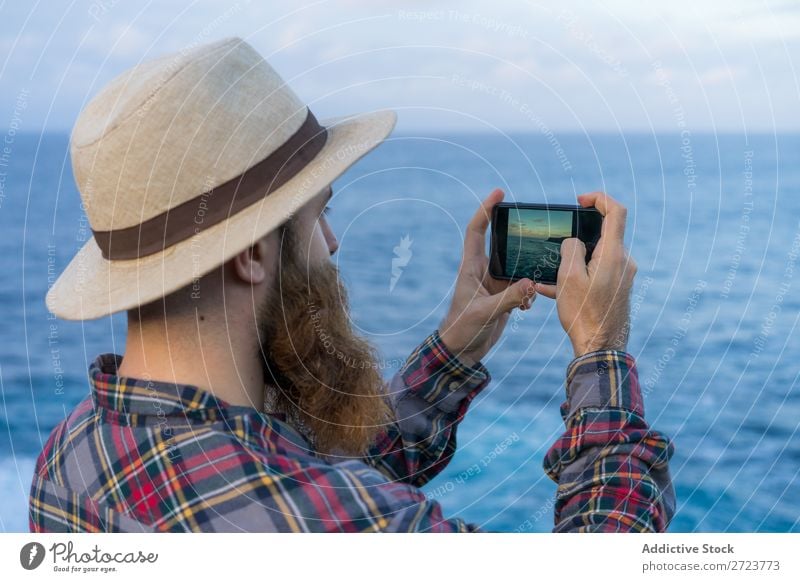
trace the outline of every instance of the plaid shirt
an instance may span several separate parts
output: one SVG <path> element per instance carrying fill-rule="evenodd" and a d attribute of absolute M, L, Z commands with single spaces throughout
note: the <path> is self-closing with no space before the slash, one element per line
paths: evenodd
<path fill-rule="evenodd" d="M 121 357 L 113 354 L 101 355 L 90 367 L 91 393 L 51 433 L 37 462 L 29 502 L 31 532 L 162 531 L 392 531 L 465 532 L 479 529 L 457 518 L 446 519 L 439 504 L 417 489 L 445 468 L 456 448 L 456 429 L 473 398 L 488 384 L 491 375 L 481 363 L 467 368 L 450 353 L 434 331 L 414 352 L 388 385 L 397 417 L 364 458 L 336 460 L 315 453 L 303 436 L 277 415 L 264 414 L 251 407 L 233 406 L 196 387 L 115 376 Z M 546 454 L 545 471 L 559 484 L 555 512 L 556 531 L 664 531 L 674 511 L 674 497 L 667 466 L 673 448 L 667 439 L 646 427 L 633 358 L 625 353 L 608 351 L 591 353 L 570 363 L 567 376 L 567 401 L 561 409 L 568 429 Z"/>

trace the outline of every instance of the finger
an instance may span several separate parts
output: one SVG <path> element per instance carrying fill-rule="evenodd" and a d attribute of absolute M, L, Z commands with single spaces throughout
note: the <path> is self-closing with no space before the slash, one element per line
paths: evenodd
<path fill-rule="evenodd" d="M 488 227 L 494 206 L 503 200 L 504 195 L 503 191 L 495 188 L 481 204 L 467 226 L 464 244 L 464 253 L 465 257 L 485 256 L 485 234 Z"/>
<path fill-rule="evenodd" d="M 491 296 L 490 307 L 492 311 L 490 319 L 494 320 L 517 307 L 528 309 L 535 298 L 535 286 L 532 280 L 526 278 L 515 282 L 507 287 L 505 290 L 495 295 Z"/>
<path fill-rule="evenodd" d="M 539 283 L 535 283 L 535 289 L 537 294 L 547 297 L 551 299 L 556 299 L 556 285 Z"/>
<path fill-rule="evenodd" d="M 497 279 L 492 276 L 488 269 L 487 269 L 480 283 L 493 295 L 503 291 L 514 283 L 514 281 L 505 279 Z"/>
<path fill-rule="evenodd" d="M 623 243 L 627 211 L 624 206 L 607 194 L 603 192 L 592 192 L 584 194 L 578 196 L 579 203 L 584 207 L 589 207 L 594 206 L 604 217 L 601 234 L 601 239 L 607 244 L 614 242 Z"/>
<path fill-rule="evenodd" d="M 562 241 L 561 248 L 561 261 L 557 276 L 558 285 L 567 284 L 584 279 L 588 277 L 586 262 L 586 248 L 584 243 L 578 238 L 567 238 Z"/>

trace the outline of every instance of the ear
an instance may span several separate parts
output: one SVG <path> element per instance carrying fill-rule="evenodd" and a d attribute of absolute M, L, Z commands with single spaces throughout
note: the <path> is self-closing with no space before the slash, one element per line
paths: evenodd
<path fill-rule="evenodd" d="M 269 249 L 269 244 L 267 236 L 258 240 L 255 244 L 234 256 L 232 260 L 234 271 L 239 279 L 243 282 L 252 285 L 259 285 L 265 281 L 270 267 L 269 263 L 272 259 Z"/>

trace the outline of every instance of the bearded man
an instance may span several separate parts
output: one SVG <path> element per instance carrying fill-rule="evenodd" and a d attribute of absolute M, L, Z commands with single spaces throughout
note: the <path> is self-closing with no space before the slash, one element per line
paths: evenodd
<path fill-rule="evenodd" d="M 473 399 L 491 380 L 482 359 L 500 337 L 512 310 L 530 308 L 536 292 L 554 299 L 576 355 L 567 372 L 566 431 L 545 458 L 546 471 L 560 486 L 555 511 L 556 531 L 664 531 L 675 509 L 668 465 L 673 445 L 646 425 L 633 357 L 626 352 L 629 300 L 635 265 L 623 248 L 625 209 L 605 193 L 580 196 L 583 206 L 596 206 L 605 217 L 602 237 L 588 266 L 582 242 L 567 238 L 557 286 L 542 286 L 525 279 L 511 283 L 490 278 L 484 240 L 492 209 L 504 196 L 498 189 L 487 197 L 469 224 L 452 304 L 440 327 L 421 342 L 390 382 L 383 382 L 375 349 L 351 329 L 346 291 L 331 260 L 339 245 L 324 215 L 334 180 L 392 132 L 396 114 L 386 110 L 320 122 L 254 49 L 234 37 L 141 64 L 117 78 L 87 105 L 77 121 L 70 143 L 74 174 L 94 233 L 47 294 L 48 309 L 62 318 L 84 320 L 127 311 L 128 329 L 124 355 L 102 354 L 89 367 L 90 393 L 53 431 L 37 461 L 30 496 L 31 531 L 346 531 L 476 531 L 477 526 L 443 516 L 441 507 L 418 489 L 446 467 L 456 448 L 456 430 Z"/>

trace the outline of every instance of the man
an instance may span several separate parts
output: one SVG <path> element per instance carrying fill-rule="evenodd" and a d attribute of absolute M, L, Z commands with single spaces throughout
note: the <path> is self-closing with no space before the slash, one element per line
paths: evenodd
<path fill-rule="evenodd" d="M 566 433 L 549 449 L 544 468 L 559 485 L 555 514 L 555 531 L 664 531 L 675 509 L 668 467 L 672 444 L 646 425 L 633 357 L 626 353 L 629 293 L 636 267 L 623 248 L 625 209 L 607 195 L 593 192 L 578 199 L 605 214 L 602 238 L 588 267 L 582 243 L 568 238 L 556 287 L 503 282 L 488 277 L 484 240 L 491 208 L 503 198 L 499 190 L 490 194 L 469 224 L 452 304 L 440 327 L 421 343 L 387 387 L 382 381 L 374 349 L 350 329 L 346 292 L 330 259 L 338 243 L 324 216 L 333 180 L 390 133 L 396 116 L 384 111 L 319 123 L 258 53 L 240 39 L 230 39 L 140 65 L 112 82 L 83 110 L 70 140 L 73 167 L 94 234 L 48 293 L 48 308 L 64 318 L 85 319 L 128 310 L 128 333 L 124 357 L 102 354 L 90 367 L 91 393 L 51 434 L 37 462 L 30 497 L 30 526 L 33 531 L 472 531 L 477 527 L 443 516 L 441 507 L 417 489 L 446 467 L 456 447 L 456 429 L 472 400 L 491 380 L 481 360 L 498 339 L 513 308 L 529 309 L 537 291 L 554 299 L 577 356 L 567 370 Z"/>

